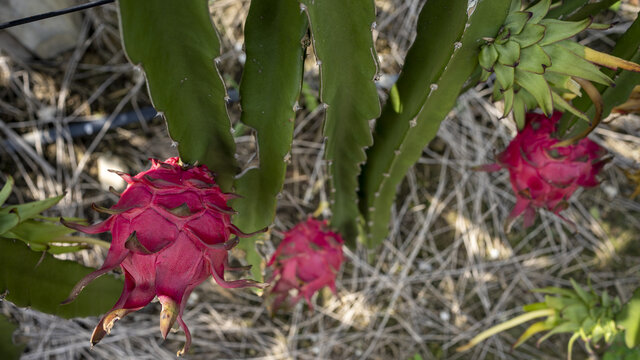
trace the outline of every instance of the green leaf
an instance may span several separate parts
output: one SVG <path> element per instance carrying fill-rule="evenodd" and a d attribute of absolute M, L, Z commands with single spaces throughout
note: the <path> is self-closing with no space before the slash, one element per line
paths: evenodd
<path fill-rule="evenodd" d="M 580 327 L 576 324 L 571 322 L 565 322 L 555 327 L 540 338 L 539 338 L 537 342 L 537 346 L 553 335 L 561 333 L 572 333 L 578 331 Z"/>
<path fill-rule="evenodd" d="M 567 42 L 550 45 L 543 48 L 546 53 L 552 58 L 552 65 L 545 70 L 547 71 L 577 77 L 607 85 L 611 85 L 613 82 L 610 78 L 601 72 L 598 67 L 581 57 L 582 54 L 575 53 L 575 52 L 562 45 L 569 45 L 573 42 L 567 41 Z"/>
<path fill-rule="evenodd" d="M 26 203 L 18 205 L 11 205 L 0 209 L 0 214 L 5 214 L 14 213 L 18 215 L 20 222 L 26 221 L 37 216 L 42 212 L 50 208 L 58 203 L 65 195 L 61 195 L 54 197 L 43 200 Z"/>
<path fill-rule="evenodd" d="M 545 72 L 545 78 L 549 84 L 553 87 L 557 88 L 562 94 L 569 92 L 577 96 L 582 96 L 581 88 L 579 84 L 569 76 L 567 75 L 551 72 Z"/>
<path fill-rule="evenodd" d="M 517 12 L 510 13 L 507 17 L 505 21 L 504 27 L 509 31 L 510 37 L 519 34 L 523 29 L 531 17 L 531 13 L 527 12 L 519 11 L 515 11 Z"/>
<path fill-rule="evenodd" d="M 542 293 L 547 294 L 558 295 L 563 296 L 569 298 L 577 298 L 577 297 L 576 293 L 568 289 L 561 288 L 557 287 L 543 287 L 545 288 L 541 288 L 533 289 L 532 292 Z"/>
<path fill-rule="evenodd" d="M 503 91 L 501 86 L 493 86 L 492 97 L 492 99 L 494 102 L 499 101 L 504 99 Z"/>
<path fill-rule="evenodd" d="M 545 35 L 545 27 L 541 25 L 537 24 L 527 24 L 522 32 L 518 35 L 513 37 L 512 40 L 518 43 L 523 49 L 531 46 L 538 43 Z M 526 55 L 522 54 L 520 57 L 521 61 L 524 60 Z"/>
<path fill-rule="evenodd" d="M 524 305 L 523 307 L 523 311 L 528 312 L 536 311 L 538 310 L 547 309 L 548 307 L 546 303 L 544 302 L 536 302 L 538 303 L 533 303 Z"/>
<path fill-rule="evenodd" d="M 509 89 L 513 87 L 515 72 L 514 67 L 504 65 L 500 64 L 496 64 L 494 68 L 495 73 L 497 81 L 500 86 L 500 89 Z"/>
<path fill-rule="evenodd" d="M 535 45 L 522 49 L 521 55 L 521 59 L 518 65 L 518 69 L 538 74 L 543 74 L 547 67 L 551 66 L 552 62 L 550 57 L 546 53 L 541 46 L 535 44 Z"/>
<path fill-rule="evenodd" d="M 546 28 L 544 38 L 540 41 L 539 45 L 544 46 L 555 43 L 559 41 L 571 38 L 589 27 L 593 19 L 588 18 L 581 21 L 571 22 L 552 19 L 544 19 L 540 21 L 540 25 L 542 25 Z"/>
<path fill-rule="evenodd" d="M 4 214 L 0 213 L 0 235 L 3 235 L 8 231 L 15 227 L 19 223 L 19 219 L 18 215 L 14 213 L 10 213 Z"/>
<path fill-rule="evenodd" d="M 513 88 L 509 88 L 503 92 L 504 100 L 504 106 L 503 117 L 506 117 L 511 111 L 513 107 L 514 99 L 514 92 Z"/>
<path fill-rule="evenodd" d="M 297 101 L 300 94 L 302 79 L 304 49 L 301 42 L 307 31 L 307 20 L 305 15 L 300 12 L 299 4 L 295 2 L 275 2 L 256 0 L 251 3 L 245 26 L 245 39 L 246 61 L 240 86 L 242 114 L 241 121 L 256 130 L 258 143 L 259 167 L 247 170 L 235 183 L 236 193 L 242 196 L 232 202 L 232 206 L 238 213 L 234 218 L 233 223 L 247 233 L 258 231 L 270 225 L 275 215 L 277 196 L 282 188 L 286 172 L 286 159 L 291 147 Z M 256 252 L 255 243 L 262 235 L 241 240 L 238 247 L 246 252 L 246 259 L 252 267 L 254 278 L 261 280 L 261 258 Z"/>
<path fill-rule="evenodd" d="M 12 191 L 14 184 L 14 180 L 11 176 L 7 176 L 7 181 L 0 191 L 0 206 L 4 204 L 10 195 Z"/>
<path fill-rule="evenodd" d="M 18 327 L 11 322 L 9 320 L 4 314 L 0 314 L 0 357 L 4 360 L 15 360 L 19 359 L 23 351 L 24 351 L 25 345 L 19 345 L 14 343 L 13 338 L 14 333 Z"/>
<path fill-rule="evenodd" d="M 170 135 L 177 142 L 181 158 L 186 162 L 205 164 L 217 175 L 216 180 L 225 191 L 230 189 L 232 178 L 236 174 L 235 147 L 226 106 L 226 90 L 222 80 L 216 69 L 214 59 L 220 55 L 220 44 L 210 18 L 207 0 L 176 1 L 172 0 L 156 0 L 151 2 L 135 0 L 119 0 L 120 20 L 123 43 L 128 57 L 133 64 L 142 66 L 146 74 L 149 90 L 154 106 L 158 112 L 162 113 L 167 121 Z"/>
<path fill-rule="evenodd" d="M 549 330 L 554 326 L 545 321 L 541 321 L 533 324 L 524 331 L 517 340 L 512 346 L 513 349 L 517 348 L 523 343 L 534 335 L 538 333 L 544 331 Z"/>
<path fill-rule="evenodd" d="M 592 304 L 590 303 L 594 300 L 593 298 L 594 296 L 582 288 L 574 279 L 570 279 L 572 286 L 579 298 L 583 301 L 585 305 Z"/>
<path fill-rule="evenodd" d="M 605 24 L 595 23 L 591 23 L 589 27 L 589 29 L 596 30 L 607 30 L 613 27 L 613 24 Z"/>
<path fill-rule="evenodd" d="M 514 96 L 513 110 L 514 120 L 518 129 L 521 130 L 525 127 L 525 119 L 526 107 L 525 102 L 523 98 L 523 93 L 527 91 L 520 89 Z"/>
<path fill-rule="evenodd" d="M 543 75 L 531 73 L 526 71 L 522 71 L 517 67 L 515 76 L 517 84 L 528 91 L 535 98 L 545 115 L 550 116 L 553 111 L 553 104 L 551 90 Z"/>
<path fill-rule="evenodd" d="M 545 302 L 547 303 L 548 307 L 556 310 L 560 311 L 569 306 L 577 304 L 580 304 L 580 300 L 576 298 L 560 297 L 545 295 Z"/>
<path fill-rule="evenodd" d="M 59 238 L 72 233 L 76 231 L 74 230 L 58 224 L 32 220 L 27 220 L 14 227 L 10 232 L 3 235 L 4 237 L 21 240 L 27 242 L 34 242 L 42 244 L 47 244 L 54 241 Z"/>
<path fill-rule="evenodd" d="M 577 304 L 572 304 L 565 307 L 561 310 L 561 315 L 562 319 L 569 320 L 576 323 L 581 323 L 589 314 L 589 308 L 587 308 L 585 304 L 579 303 L 575 303 Z"/>
<path fill-rule="evenodd" d="M 487 71 L 492 71 L 494 65 L 497 60 L 498 56 L 498 52 L 497 52 L 494 44 L 488 44 L 483 46 L 480 52 L 479 59 L 479 63 L 482 68 Z"/>
<path fill-rule="evenodd" d="M 624 335 L 626 347 L 632 348 L 640 345 L 640 287 L 634 291 L 632 298 L 626 303 L 618 314 L 616 314 L 616 325 L 624 329 L 625 331 Z"/>
<path fill-rule="evenodd" d="M 82 277 L 94 270 L 71 261 L 59 260 L 46 253 L 42 254 L 32 251 L 22 243 L 0 238 L 0 293 L 8 292 L 5 299 L 21 307 L 30 307 L 37 310 L 66 318 L 92 316 L 99 315 L 109 310 L 116 301 L 123 287 L 123 281 L 110 276 L 103 276 L 95 280 L 87 286 L 74 302 L 67 305 L 59 305 L 62 301 L 66 299 L 71 290 Z"/>
<path fill-rule="evenodd" d="M 466 2 L 429 0 L 421 12 L 416 39 L 406 58 L 404 70 L 398 82 L 399 93 L 403 101 L 405 113 L 396 115 L 387 105 L 383 114 L 376 124 L 374 144 L 368 151 L 369 159 L 362 174 L 361 211 L 365 214 L 367 238 L 365 243 L 371 247 L 378 245 L 387 235 L 390 216 L 396 190 L 407 171 L 419 158 L 425 145 L 434 138 L 441 123 L 453 106 L 465 82 L 478 65 L 479 45 L 483 38 L 496 36 L 512 3 L 508 0 L 482 0 L 478 2 L 474 11 L 468 21 L 469 25 L 464 32 L 466 13 Z M 412 94 L 408 89 L 416 90 Z"/>
<path fill-rule="evenodd" d="M 529 7 L 526 11 L 531 13 L 530 23 L 537 23 L 545 17 L 549 11 L 551 4 L 551 0 L 540 0 L 534 5 Z"/>
<path fill-rule="evenodd" d="M 590 122 L 590 119 L 582 112 L 576 108 L 567 101 L 560 95 L 553 91 L 552 90 L 552 95 L 555 108 L 564 112 L 568 112 L 578 117 L 588 123 Z"/>
<path fill-rule="evenodd" d="M 495 44 L 495 47 L 499 55 L 498 62 L 504 65 L 509 66 L 516 66 L 516 64 L 520 59 L 520 47 L 518 43 L 514 41 L 508 41 L 503 44 Z"/>
<path fill-rule="evenodd" d="M 324 134 L 327 138 L 325 146 L 325 156 L 329 163 L 331 190 L 332 227 L 337 228 L 348 243 L 353 246 L 357 237 L 360 216 L 358 208 L 357 187 L 361 164 L 366 160 L 364 149 L 373 143 L 368 121 L 379 117 L 380 109 L 378 94 L 373 80 L 378 75 L 377 60 L 371 32 L 375 22 L 375 6 L 373 0 L 352 1 L 336 0 L 302 0 L 307 12 L 312 33 L 314 50 L 320 67 L 321 81 L 320 97 L 326 108 L 325 113 Z"/>
<path fill-rule="evenodd" d="M 522 9 L 522 0 L 511 0 L 511 3 L 510 8 L 508 12 L 508 14 L 511 14 Z"/>

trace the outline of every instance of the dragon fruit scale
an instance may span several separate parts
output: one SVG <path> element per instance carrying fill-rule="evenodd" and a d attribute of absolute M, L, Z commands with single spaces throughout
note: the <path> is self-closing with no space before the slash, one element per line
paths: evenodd
<path fill-rule="evenodd" d="M 105 261 L 101 268 L 83 278 L 74 288 L 65 303 L 71 302 L 90 281 L 120 266 L 125 276 L 125 284 L 122 294 L 110 312 L 104 315 L 94 330 L 91 339 L 91 344 L 95 345 L 111 330 L 115 322 L 127 314 L 142 308 L 157 296 L 162 306 L 160 318 L 160 329 L 164 339 L 176 320 L 185 332 L 186 340 L 184 347 L 178 353 L 178 357 L 188 350 L 191 340 L 190 331 L 181 318 L 187 297 L 196 287 L 211 275 L 220 286 L 230 288 L 262 285 L 250 280 L 225 281 L 224 272 L 228 267 L 228 251 L 237 244 L 239 237 L 248 236 L 230 223 L 230 217 L 234 212 L 226 203 L 236 195 L 223 193 L 216 184 L 213 176 L 206 166 L 183 166 L 176 156 L 163 162 L 153 159 L 151 168 L 134 176 L 117 172 L 128 184 L 117 203 L 109 209 L 93 206 L 95 210 L 112 214 L 106 221 L 90 226 L 65 222 L 66 226 L 82 232 L 93 234 L 111 231 L 112 241 Z"/>
<path fill-rule="evenodd" d="M 603 157 L 607 151 L 588 138 L 584 138 L 576 143 L 565 146 L 555 146 L 561 141 L 552 137 L 562 113 L 556 112 L 549 118 L 541 114 L 527 113 L 524 127 L 501 154 L 497 154 L 497 163 L 481 166 L 479 170 L 496 171 L 504 168 L 509 171 L 511 185 L 516 195 L 517 201 L 507 220 L 507 230 L 519 216 L 524 213 L 524 228 L 530 227 L 534 223 L 537 208 L 546 209 L 561 217 L 560 212 L 568 207 L 568 199 L 580 187 L 593 187 L 599 184 L 596 176 L 607 161 Z"/>
<path fill-rule="evenodd" d="M 335 282 L 337 274 L 344 260 L 342 246 L 344 242 L 341 236 L 337 233 L 330 231 L 326 222 L 308 218 L 307 220 L 298 224 L 287 232 L 267 265 L 273 270 L 269 282 L 271 286 L 268 295 L 271 302 L 271 313 L 275 312 L 281 307 L 289 307 L 295 305 L 303 296 L 312 309 L 311 296 L 326 286 L 336 295 L 336 287 Z"/>

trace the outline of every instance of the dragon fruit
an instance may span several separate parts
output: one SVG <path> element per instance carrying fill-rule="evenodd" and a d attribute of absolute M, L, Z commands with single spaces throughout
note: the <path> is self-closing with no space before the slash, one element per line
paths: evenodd
<path fill-rule="evenodd" d="M 516 195 L 517 201 L 507 220 L 507 230 L 519 216 L 524 213 L 524 228 L 530 227 L 534 223 L 537 208 L 544 208 L 561 217 L 560 212 L 568 207 L 568 199 L 580 187 L 593 187 L 599 184 L 596 176 L 606 162 L 603 157 L 607 151 L 591 140 L 584 138 L 574 144 L 566 146 L 554 146 L 561 141 L 553 137 L 557 123 L 563 113 L 555 112 L 550 119 L 541 114 L 527 113 L 525 126 L 509 144 L 503 152 L 497 155 L 497 163 L 483 166 L 479 169 L 486 171 L 495 171 L 505 168 L 509 171 L 511 185 Z"/>
<path fill-rule="evenodd" d="M 267 265 L 273 269 L 272 275 L 269 282 L 271 286 L 269 295 L 274 297 L 271 307 L 272 313 L 282 306 L 293 307 L 303 296 L 312 309 L 311 296 L 327 285 L 335 295 L 336 293 L 335 279 L 344 259 L 342 250 L 343 240 L 339 234 L 329 230 L 326 221 L 321 221 L 310 218 L 304 222 L 300 223 L 287 232 Z"/>
<path fill-rule="evenodd" d="M 90 281 L 120 266 L 124 273 L 125 283 L 121 296 L 110 312 L 104 315 L 94 330 L 91 339 L 91 344 L 95 345 L 111 330 L 115 322 L 127 314 L 142 308 L 157 296 L 162 306 L 160 321 L 161 334 L 165 338 L 176 320 L 185 332 L 186 340 L 184 347 L 178 353 L 178 357 L 188 350 L 191 340 L 189 329 L 181 318 L 187 298 L 194 289 L 211 275 L 220 286 L 231 288 L 261 285 L 249 280 L 225 281 L 224 272 L 228 267 L 228 251 L 238 243 L 238 238 L 249 235 L 243 233 L 230 222 L 230 215 L 235 212 L 226 204 L 234 195 L 221 192 L 207 166 L 182 166 L 176 156 L 163 162 L 152 159 L 152 168 L 133 176 L 116 171 L 128 184 L 117 203 L 108 209 L 92 205 L 95 210 L 112 214 L 105 222 L 90 226 L 65 222 L 66 226 L 82 232 L 93 234 L 111 231 L 112 241 L 105 261 L 101 268 L 83 278 L 74 288 L 65 303 L 71 302 Z"/>

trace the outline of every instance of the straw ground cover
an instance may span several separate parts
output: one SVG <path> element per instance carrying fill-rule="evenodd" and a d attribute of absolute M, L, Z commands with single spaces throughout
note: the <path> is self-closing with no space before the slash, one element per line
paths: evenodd
<path fill-rule="evenodd" d="M 197 289 L 189 300 L 184 317 L 194 335 L 191 358 L 338 359 L 406 359 L 419 352 L 424 359 L 509 359 L 556 358 L 565 352 L 566 337 L 559 336 L 536 347 L 528 343 L 513 351 L 509 349 L 523 328 L 498 335 L 468 353 L 458 354 L 453 350 L 480 331 L 520 313 L 523 304 L 542 300 L 529 290 L 545 286 L 568 286 L 570 277 L 584 284 L 590 278 L 597 290 L 605 289 L 626 299 L 639 284 L 640 256 L 637 243 L 639 203 L 628 198 L 634 189 L 622 172 L 640 162 L 640 127 L 637 115 L 619 116 L 595 132 L 592 138 L 610 150 L 614 158 L 601 175 L 602 187 L 577 193 L 564 215 L 576 224 L 575 229 L 551 214 L 543 213 L 536 225 L 525 233 L 518 225 L 507 235 L 502 225 L 514 203 L 506 173 L 476 173 L 472 167 L 490 162 L 515 134 L 513 123 L 499 118 L 503 112 L 490 102 L 488 90 L 480 85 L 462 95 L 432 143 L 403 182 L 393 213 L 392 229 L 388 240 L 374 253 L 346 251 L 347 262 L 338 280 L 339 298 L 320 296 L 314 313 L 299 305 L 290 315 L 270 318 L 260 298 L 248 290 L 225 290 L 208 281 Z M 141 117 L 133 124 L 109 130 L 110 123 L 121 113 L 139 114 L 149 103 L 141 73 L 127 63 L 119 42 L 115 9 L 112 5 L 86 12 L 76 49 L 50 61 L 25 61 L 13 56 L 9 48 L 0 52 L 0 96 L 1 172 L 18 178 L 15 202 L 48 197 L 67 191 L 67 195 L 52 215 L 98 217 L 88 209 L 92 202 L 109 206 L 116 198 L 106 190 L 104 168 L 113 162 L 120 170 L 136 172 L 146 167 L 148 157 L 164 158 L 177 154 L 160 120 Z M 96 318 L 64 320 L 2 302 L 0 309 L 20 326 L 15 339 L 26 344 L 25 359 L 58 358 L 174 358 L 174 351 L 184 340 L 181 331 L 171 335 L 162 343 L 157 326 L 158 302 L 121 320 L 111 335 L 91 350 L 89 340 Z M 284 231 L 312 212 L 328 216 L 327 166 L 323 160 L 322 107 L 317 105 L 317 67 L 310 53 L 305 68 L 305 89 L 297 119 L 287 178 L 270 240 L 260 246 L 264 257 L 270 256 Z M 412 40 L 414 26 L 422 2 L 411 0 L 377 1 L 378 13 L 375 35 L 382 67 L 380 95 L 393 79 Z M 240 79 L 243 59 L 242 19 L 246 17 L 249 1 L 219 0 L 210 6 L 223 43 L 221 66 L 231 96 Z M 620 23 L 607 32 L 591 33 L 582 42 L 607 49 L 608 37 L 620 32 L 631 22 L 627 12 L 639 11 L 630 1 L 615 15 Z M 254 163 L 255 140 L 251 132 L 237 126 L 236 138 L 242 166 Z M 71 137 L 68 130 L 77 121 L 101 117 L 107 120 L 92 136 Z M 72 257 L 92 267 L 100 264 L 106 252 L 98 248 L 78 253 Z M 51 144 L 40 140 L 37 134 L 53 129 L 56 136 Z M 233 101 L 228 108 L 236 123 L 241 109 Z"/>

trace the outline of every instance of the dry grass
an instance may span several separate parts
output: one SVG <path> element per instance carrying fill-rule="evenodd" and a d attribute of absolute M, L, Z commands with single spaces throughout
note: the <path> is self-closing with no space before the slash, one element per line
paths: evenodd
<path fill-rule="evenodd" d="M 511 122 L 499 119 L 501 111 L 489 101 L 486 89 L 480 86 L 463 95 L 416 166 L 409 171 L 394 210 L 390 239 L 374 253 L 361 249 L 347 252 L 348 261 L 339 277 L 339 297 L 319 297 L 315 312 L 300 305 L 288 316 L 269 318 L 261 299 L 249 291 L 220 289 L 212 280 L 203 283 L 190 298 L 184 317 L 194 336 L 191 359 L 405 359 L 418 352 L 426 359 L 509 359 L 556 358 L 565 353 L 566 337 L 559 336 L 538 348 L 527 344 L 512 352 L 509 348 L 524 327 L 491 338 L 467 353 L 457 354 L 452 350 L 482 330 L 520 312 L 521 305 L 543 299 L 529 290 L 545 286 L 567 286 L 570 277 L 584 283 L 590 278 L 598 291 L 606 289 L 626 300 L 639 284 L 640 254 L 637 249 L 639 203 L 626 198 L 633 190 L 618 167 L 629 168 L 640 162 L 640 127 L 636 116 L 621 117 L 599 129 L 592 138 L 610 149 L 615 157 L 602 174 L 603 187 L 577 193 L 564 215 L 576 224 L 575 232 L 553 214 L 541 213 L 537 224 L 526 232 L 517 227 L 508 235 L 503 230 L 503 222 L 515 202 L 506 173 L 475 173 L 471 167 L 492 161 L 494 152 L 503 148 L 516 132 Z M 90 203 L 110 204 L 114 199 L 99 181 L 99 159 L 120 158 L 125 171 L 135 172 L 147 167 L 147 157 L 165 158 L 176 154 L 162 122 L 151 120 L 108 131 L 109 124 L 119 112 L 134 111 L 149 104 L 140 74 L 127 63 L 118 41 L 114 6 L 88 11 L 76 50 L 50 63 L 21 62 L 5 53 L 0 53 L 0 135 L 6 146 L 0 152 L 2 176 L 12 174 L 19 180 L 15 201 L 44 198 L 67 191 L 67 195 L 56 211 L 63 215 L 96 217 L 87 210 Z M 91 350 L 88 341 L 97 318 L 63 320 L 28 309 L 19 309 L 5 301 L 0 304 L 0 309 L 20 324 L 17 338 L 29 344 L 23 358 L 172 359 L 185 337 L 180 330 L 163 343 L 158 328 L 159 305 L 155 303 L 119 321 L 111 335 Z M 322 158 L 321 111 L 298 112 L 291 161 L 274 228 L 274 238 L 262 247 L 266 256 L 272 252 L 281 234 L 327 199 L 326 166 Z M 385 75 L 396 75 L 414 35 L 412 31 L 422 2 L 414 0 L 379 0 L 376 37 Z M 223 0 L 213 3 L 212 10 L 224 40 L 223 71 L 229 80 L 239 81 L 243 15 L 248 10 L 248 1 Z M 68 126 L 76 120 L 103 114 L 108 120 L 93 137 L 70 138 Z M 54 143 L 25 142 L 28 133 L 55 129 Z M 245 163 L 251 158 L 253 138 L 246 136 L 237 139 Z M 105 252 L 87 251 L 78 254 L 79 261 L 96 266 Z M 317 90 L 312 63 L 305 79 Z M 594 33 L 583 41 L 607 42 Z M 625 20 L 609 32 L 619 32 L 630 23 Z M 20 151 L 8 151 L 7 141 Z M 237 122 L 237 105 L 230 112 Z"/>

